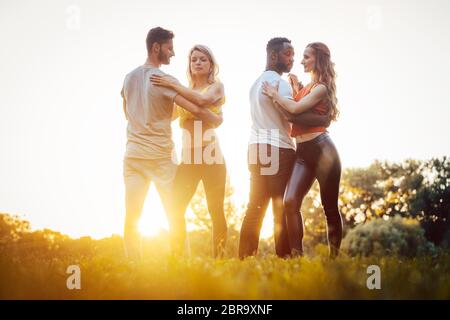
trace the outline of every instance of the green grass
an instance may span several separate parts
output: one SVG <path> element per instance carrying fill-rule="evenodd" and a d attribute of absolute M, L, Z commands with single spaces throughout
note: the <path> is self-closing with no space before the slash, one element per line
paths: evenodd
<path fill-rule="evenodd" d="M 442 252 L 435 256 L 425 256 L 407 259 L 392 257 L 377 258 L 373 257 L 353 258 L 344 255 L 332 261 L 326 258 L 323 247 L 319 247 L 318 253 L 310 257 L 285 260 L 267 254 L 242 261 L 235 258 L 216 260 L 202 255 L 188 259 L 177 259 L 169 256 L 165 250 L 155 248 L 151 251 L 147 250 L 144 259 L 140 262 L 128 262 L 123 257 L 120 246 L 113 246 L 110 251 L 69 254 L 44 254 L 40 251 L 29 250 L 29 254 L 4 255 L 0 256 L 0 299 L 7 299 L 450 299 L 450 261 L 448 252 Z M 370 290 L 366 288 L 367 267 L 373 263 L 381 267 L 381 290 Z M 81 271 L 81 290 L 67 290 L 66 281 L 69 276 L 66 272 L 67 267 L 74 264 L 80 265 Z"/>

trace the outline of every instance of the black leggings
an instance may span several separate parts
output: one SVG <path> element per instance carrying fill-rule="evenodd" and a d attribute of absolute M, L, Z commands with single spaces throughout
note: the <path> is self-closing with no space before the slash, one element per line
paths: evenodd
<path fill-rule="evenodd" d="M 309 141 L 297 144 L 296 159 L 286 190 L 284 198 L 284 207 L 287 223 L 289 242 L 293 255 L 303 255 L 303 249 L 302 243 L 303 237 L 303 224 L 301 212 L 299 210 L 305 196 L 311 187 L 316 178 L 319 183 L 321 200 L 327 220 L 327 228 L 328 240 L 330 251 L 330 257 L 335 257 L 338 255 L 342 237 L 342 221 L 338 206 L 338 199 L 341 170 L 341 165 L 339 156 L 335 146 L 327 132 L 326 132 Z"/>
<path fill-rule="evenodd" d="M 173 198 L 171 218 L 172 240 L 172 246 L 175 253 L 182 253 L 186 237 L 185 212 L 189 204 L 197 189 L 199 182 L 203 181 L 204 188 L 209 212 L 212 218 L 213 232 L 213 253 L 214 257 L 219 257 L 223 256 L 227 238 L 227 224 L 224 211 L 224 202 L 226 178 L 226 164 L 186 164 L 182 163 L 178 167 L 173 187 Z"/>

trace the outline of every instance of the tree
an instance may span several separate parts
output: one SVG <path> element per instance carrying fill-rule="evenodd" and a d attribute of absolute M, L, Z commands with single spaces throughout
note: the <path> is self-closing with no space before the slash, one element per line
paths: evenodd
<path fill-rule="evenodd" d="M 442 157 L 425 161 L 413 160 L 407 160 L 402 163 L 381 162 L 377 161 L 367 169 L 348 169 L 344 171 L 342 182 L 341 203 L 341 210 L 349 224 L 354 226 L 367 220 L 382 217 L 388 218 L 393 216 L 412 217 L 421 222 L 427 238 L 437 244 L 441 243 L 449 231 L 450 209 L 450 162 L 448 157 Z"/>

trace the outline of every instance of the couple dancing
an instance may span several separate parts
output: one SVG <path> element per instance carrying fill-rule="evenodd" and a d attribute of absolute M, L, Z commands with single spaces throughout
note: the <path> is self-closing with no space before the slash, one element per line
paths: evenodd
<path fill-rule="evenodd" d="M 128 121 L 126 151 L 124 161 L 124 176 L 126 192 L 126 214 L 124 236 L 126 254 L 131 259 L 138 259 L 142 256 L 138 223 L 151 180 L 155 183 L 169 220 L 172 251 L 176 254 L 183 254 L 185 247 L 186 231 L 184 213 L 200 181 L 204 184 L 207 201 L 213 224 L 213 256 L 218 257 L 223 256 L 227 235 L 227 226 L 223 206 L 225 190 L 226 167 L 214 129 L 223 122 L 221 107 L 225 102 L 224 87 L 217 78 L 218 66 L 210 50 L 204 46 L 196 45 L 189 52 L 188 71 L 189 87 L 184 87 L 174 78 L 162 72 L 159 68 L 162 64 L 169 64 L 173 53 L 173 32 L 157 27 L 149 31 L 146 42 L 148 55 L 147 62 L 126 75 L 122 92 L 124 113 Z M 270 199 L 274 207 L 276 253 L 280 256 L 302 254 L 303 225 L 299 211 L 302 199 L 315 179 L 319 180 L 327 221 L 331 256 L 337 256 L 342 234 L 342 223 L 337 207 L 337 199 L 340 175 L 339 157 L 325 129 L 337 115 L 333 69 L 327 48 L 321 44 L 312 44 L 307 48 L 303 62 L 309 61 L 304 70 L 313 74 L 312 84 L 302 88 L 294 76 L 290 77 L 297 102 L 292 99 L 291 88 L 279 77 L 292 68 L 294 51 L 288 39 L 276 38 L 268 42 L 266 70 L 251 89 L 251 104 L 253 124 L 249 148 L 249 157 L 256 150 L 257 154 L 255 163 L 249 161 L 251 176 L 250 202 L 242 225 L 238 254 L 242 258 L 256 253 L 262 221 Z M 182 163 L 178 166 L 171 137 L 171 121 L 178 117 L 183 131 Z M 259 157 L 263 149 L 268 151 L 272 159 L 276 159 L 276 172 L 269 175 L 263 171 L 265 164 Z M 297 138 L 297 152 L 290 136 L 291 126 L 288 120 L 294 123 L 291 134 Z M 328 63 L 328 70 L 322 68 L 324 63 Z M 328 54 L 324 57 L 322 51 Z"/>

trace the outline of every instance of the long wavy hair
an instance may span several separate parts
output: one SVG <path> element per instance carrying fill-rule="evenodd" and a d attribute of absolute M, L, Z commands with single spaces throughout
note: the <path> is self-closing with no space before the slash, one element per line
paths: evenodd
<path fill-rule="evenodd" d="M 215 58 L 211 50 L 211 49 L 204 45 L 194 45 L 190 50 L 188 56 L 188 62 L 187 77 L 189 82 L 189 86 L 193 88 L 193 83 L 191 65 L 191 58 L 192 54 L 194 51 L 198 51 L 206 55 L 208 58 L 210 62 L 211 66 L 211 70 L 208 76 L 208 83 L 210 84 L 221 81 L 218 79 L 219 67 Z"/>
<path fill-rule="evenodd" d="M 319 42 L 314 42 L 307 45 L 307 48 L 310 48 L 314 50 L 315 57 L 315 61 L 314 72 L 317 78 L 316 79 L 317 82 L 325 85 L 327 89 L 327 96 L 329 107 L 331 108 L 331 112 L 330 116 L 331 120 L 336 121 L 338 116 L 340 112 L 338 108 L 338 101 L 336 95 L 336 86 L 335 82 L 336 78 L 336 73 L 334 69 L 335 64 L 331 60 L 331 56 L 329 48 L 323 43 Z"/>

